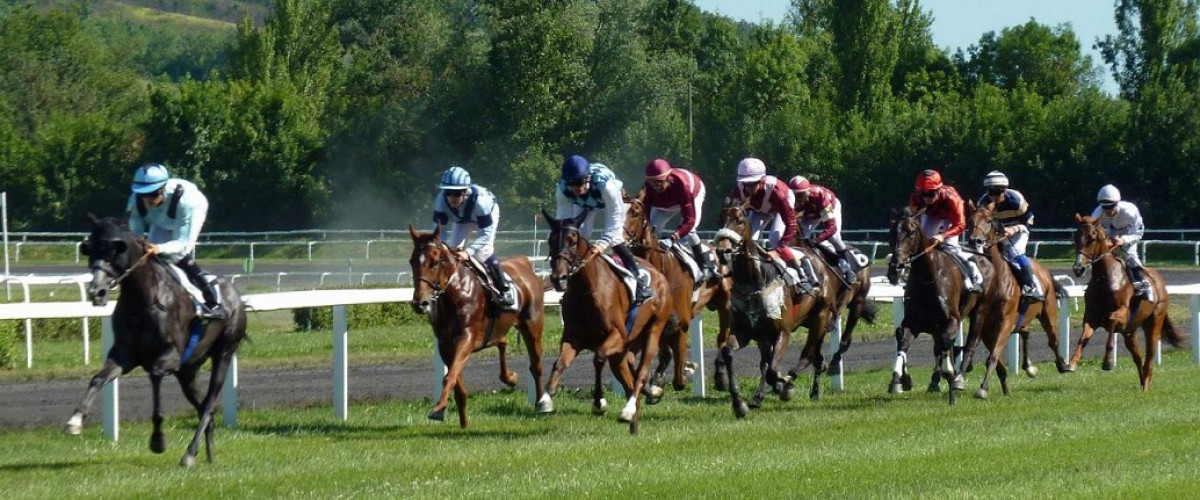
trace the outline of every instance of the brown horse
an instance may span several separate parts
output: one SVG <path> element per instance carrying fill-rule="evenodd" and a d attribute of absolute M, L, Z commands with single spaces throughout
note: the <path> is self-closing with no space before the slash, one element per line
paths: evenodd
<path fill-rule="evenodd" d="M 922 232 L 920 219 L 924 210 L 912 211 L 906 208 L 901 211 L 893 211 L 889 229 L 891 253 L 887 274 L 889 282 L 894 285 L 904 280 L 904 318 L 896 330 L 897 355 L 888 392 L 897 393 L 912 390 L 912 381 L 907 368 L 907 352 L 912 341 L 921 333 L 928 333 L 934 337 L 934 354 L 937 361 L 928 391 L 939 392 L 938 380 L 943 377 L 950 381 L 949 402 L 954 405 L 958 391 L 965 389 L 965 380 L 953 362 L 954 339 L 962 322 L 973 314 L 979 303 L 979 294 L 966 293 L 963 272 L 952 255 L 936 249 L 937 243 Z M 977 259 L 977 263 L 987 283 L 986 261 Z"/>
<path fill-rule="evenodd" d="M 468 427 L 467 404 L 468 395 L 462 376 L 469 354 L 494 345 L 499 351 L 500 380 L 510 387 L 515 386 L 519 378 L 507 365 L 507 333 L 514 325 L 520 332 L 528 352 L 531 374 L 538 398 L 535 408 L 538 413 L 553 412 L 553 404 L 542 384 L 542 339 L 544 319 L 543 287 L 529 260 L 524 255 L 501 259 L 501 267 L 512 280 L 520 303 L 518 311 L 500 310 L 487 299 L 482 271 L 473 268 L 468 257 L 447 246 L 439 237 L 440 227 L 432 232 L 417 232 L 411 224 L 409 228 L 414 247 L 410 261 L 415 289 L 412 304 L 415 311 L 428 316 L 442 359 L 448 370 L 443 379 L 443 391 L 427 418 L 442 422 L 450 394 L 453 389 L 461 428 Z"/>
<path fill-rule="evenodd" d="M 721 217 L 722 227 L 714 241 L 720 256 L 730 271 L 732 279 L 731 300 L 732 325 L 730 341 L 720 346 L 720 355 L 728 370 L 728 385 L 736 418 L 745 418 L 749 408 L 759 407 L 768 386 L 778 387 L 782 401 L 791 400 L 794 391 L 795 367 L 786 379 L 779 377 L 779 366 L 793 331 L 802 325 L 809 329 L 809 342 L 823 342 L 834 302 L 826 293 L 814 294 L 796 293 L 784 278 L 785 270 L 772 254 L 762 249 L 752 238 L 747 204 L 730 201 L 723 207 Z M 732 364 L 732 351 L 748 345 L 752 341 L 758 344 L 760 355 L 760 382 L 749 404 L 742 400 Z M 809 355 L 808 361 L 815 369 L 809 399 L 819 399 L 820 377 L 825 368 L 820 349 L 806 349 L 802 356 Z"/>
<path fill-rule="evenodd" d="M 656 229 L 649 222 L 649 214 L 641 196 L 634 198 L 628 196 L 625 200 L 629 205 L 626 215 L 625 233 L 628 245 L 634 254 L 645 259 L 666 276 L 671 288 L 671 302 L 680 327 L 663 333 L 659 353 L 659 362 L 651 379 L 651 385 L 655 387 L 661 386 L 667 366 L 674 359 L 673 388 L 681 391 L 686 385 L 685 368 L 688 364 L 688 344 L 690 328 L 693 318 L 706 309 L 718 312 L 719 326 L 718 339 L 728 339 L 730 320 L 729 304 L 731 280 L 726 277 L 711 283 L 700 283 L 698 289 L 693 276 L 680 259 L 669 250 L 662 247 L 655 234 Z M 695 288 L 697 298 L 694 304 L 692 299 Z M 723 371 L 723 364 L 718 364 L 718 372 Z"/>
<path fill-rule="evenodd" d="M 1169 299 L 1163 278 L 1155 271 L 1147 267 L 1143 268 L 1146 277 L 1154 288 L 1157 302 L 1150 302 L 1134 296 L 1134 289 L 1125 272 L 1125 265 L 1112 255 L 1116 248 L 1097 219 L 1076 214 L 1077 228 L 1073 236 L 1077 257 L 1073 272 L 1080 278 L 1089 266 L 1092 272 L 1085 293 L 1085 307 L 1082 333 L 1067 369 L 1074 370 L 1082 355 L 1082 351 L 1097 328 L 1104 328 L 1111 335 L 1120 332 L 1137 368 L 1142 391 L 1149 390 L 1160 337 L 1176 348 L 1186 347 L 1186 339 L 1183 333 L 1174 327 L 1168 315 Z M 1144 358 L 1135 338 L 1138 327 L 1143 329 L 1147 353 Z M 1111 354 L 1106 352 L 1106 364 L 1111 368 Z"/>
<path fill-rule="evenodd" d="M 615 270 L 601 258 L 589 258 L 589 245 L 579 228 L 588 215 L 586 211 L 575 218 L 556 219 L 543 209 L 543 215 L 551 226 L 548 244 L 550 251 L 551 281 L 557 290 L 565 290 L 561 302 L 564 324 L 560 356 L 555 363 L 548 385 L 551 394 L 555 393 L 562 374 L 581 350 L 591 350 L 597 354 L 594 363 L 596 377 L 593 393 L 593 411 L 599 414 L 605 410 L 602 379 L 603 361 L 607 360 L 611 369 L 624 389 L 628 400 L 619 417 L 619 421 L 628 422 L 631 434 L 637 434 L 640 423 L 641 399 L 639 395 L 647 386 L 650 364 L 657 354 L 663 331 L 678 329 L 678 320 L 672 312 L 671 296 L 665 276 L 643 259 L 638 264 L 649 275 L 654 297 L 639 306 L 633 307 L 632 298 Z M 634 376 L 632 360 L 640 353 Z"/>
<path fill-rule="evenodd" d="M 1059 331 L 1058 324 L 1059 304 L 1057 300 L 1066 297 L 1066 290 L 1057 285 L 1049 270 L 1037 260 L 1027 256 L 1034 277 L 1040 284 L 1048 300 L 1029 302 L 1020 306 L 1026 309 L 1021 311 L 1018 325 L 1021 342 L 1020 364 L 1023 371 L 1030 377 L 1035 377 L 1038 373 L 1037 367 L 1031 363 L 1028 355 L 1030 327 L 1035 317 L 1047 335 L 1047 342 L 1055 357 L 1055 365 L 1059 373 L 1069 372 L 1068 367 L 1059 350 Z M 1004 227 L 994 215 L 994 204 L 984 207 L 977 207 L 968 220 L 969 241 L 976 251 L 985 252 L 992 246 L 1002 242 Z M 973 346 L 968 346 L 968 360 L 973 356 Z M 967 361 L 965 371 L 971 371 L 971 363 Z"/>

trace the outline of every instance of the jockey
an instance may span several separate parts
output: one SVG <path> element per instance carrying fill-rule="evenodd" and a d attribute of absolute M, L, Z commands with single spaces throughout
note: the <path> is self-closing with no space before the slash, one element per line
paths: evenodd
<path fill-rule="evenodd" d="M 215 285 L 204 278 L 195 258 L 196 243 L 207 215 L 208 200 L 196 185 L 188 181 L 171 177 L 163 164 L 149 163 L 139 167 L 134 174 L 132 189 L 126 208 L 130 228 L 135 235 L 147 235 L 147 252 L 177 266 L 184 271 L 190 281 L 202 292 L 206 309 L 199 314 L 202 318 L 214 320 L 225 320 L 229 315 L 219 302 L 219 293 Z"/>
<path fill-rule="evenodd" d="M 1092 211 L 1091 218 L 1098 220 L 1113 243 L 1124 254 L 1126 268 L 1137 295 L 1151 301 L 1155 301 L 1153 289 L 1145 276 L 1143 267 L 1138 255 L 1137 243 L 1142 239 L 1144 232 L 1144 224 L 1138 208 L 1132 203 L 1121 200 L 1121 194 L 1115 186 L 1110 184 L 1102 187 L 1097 195 L 1098 206 Z"/>
<path fill-rule="evenodd" d="M 472 231 L 477 231 L 475 239 L 465 251 L 485 264 L 492 277 L 497 293 L 494 302 L 502 308 L 510 308 L 516 304 L 515 296 L 494 253 L 494 245 L 500 210 L 493 194 L 487 189 L 472 182 L 468 171 L 458 166 L 451 166 L 442 174 L 438 193 L 435 197 L 433 208 L 433 221 L 436 228 L 449 224 L 450 230 L 444 240 L 449 247 L 462 249 Z"/>
<path fill-rule="evenodd" d="M 982 207 L 994 204 L 993 216 L 997 218 L 1004 229 L 1004 239 L 1000 242 L 1003 255 L 1022 285 L 1022 295 L 1032 300 L 1039 301 L 1046 299 L 1040 283 L 1035 277 L 1030 262 L 1025 254 L 1030 232 L 1028 226 L 1033 224 L 1034 215 L 1029 209 L 1027 201 L 1021 193 L 1008 187 L 1010 182 L 1004 173 L 993 171 L 986 175 L 983 184 L 987 192 L 978 200 L 978 206 Z"/>
<path fill-rule="evenodd" d="M 768 240 L 787 265 L 797 271 L 799 282 L 797 286 L 802 293 L 811 293 L 817 281 L 815 271 L 803 252 L 795 253 L 789 245 L 796 238 L 797 228 L 794 194 L 783 181 L 773 176 L 765 174 L 766 170 L 765 164 L 757 158 L 744 158 L 738 165 L 737 183 L 730 196 L 733 200 L 748 201 L 752 240 L 758 240 L 764 225 L 766 225 Z"/>
<path fill-rule="evenodd" d="M 648 280 L 643 280 L 636 260 L 622 238 L 626 214 L 626 206 L 622 197 L 622 183 L 607 166 L 597 163 L 590 163 L 581 155 L 572 155 L 564 160 L 561 166 L 561 177 L 556 189 L 557 208 L 555 217 L 562 219 L 576 216 L 585 210 L 590 210 L 580 229 L 582 234 L 591 235 L 597 209 L 605 213 L 603 232 L 599 238 L 592 242 L 587 258 L 595 257 L 611 247 L 627 268 L 637 278 L 637 288 L 634 301 L 637 306 L 654 296 Z"/>
<path fill-rule="evenodd" d="M 789 186 L 795 195 L 795 204 L 799 228 L 804 237 L 808 239 L 818 248 L 837 259 L 838 266 L 847 284 L 853 285 L 857 280 L 858 263 L 842 239 L 840 232 L 842 224 L 841 204 L 835 193 L 828 188 L 812 183 L 803 176 L 798 175 L 789 180 Z"/>
<path fill-rule="evenodd" d="M 704 254 L 700 239 L 695 230 L 700 221 L 702 207 L 706 191 L 705 185 L 696 174 L 687 170 L 671 167 L 665 159 L 657 158 L 645 166 L 645 206 L 649 208 L 649 222 L 656 228 L 661 228 L 676 215 L 681 215 L 681 223 L 669 237 L 674 242 L 681 242 L 689 245 L 696 261 L 700 265 L 702 273 L 701 281 L 706 283 L 718 279 L 714 263 Z"/>
<path fill-rule="evenodd" d="M 964 281 L 967 291 L 971 293 L 981 292 L 982 276 L 978 267 L 969 254 L 958 244 L 958 236 L 967 228 L 962 198 L 954 188 L 943 184 L 940 173 L 935 170 L 926 169 L 917 176 L 914 189 L 909 201 L 909 207 L 913 210 L 924 209 L 921 219 L 922 229 L 925 235 L 938 243 L 940 249 L 956 257 L 967 264 L 970 275 Z"/>

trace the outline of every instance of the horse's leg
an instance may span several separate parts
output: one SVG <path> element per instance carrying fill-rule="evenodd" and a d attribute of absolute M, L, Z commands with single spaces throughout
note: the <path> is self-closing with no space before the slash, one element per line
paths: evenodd
<path fill-rule="evenodd" d="M 496 346 L 498 350 L 500 373 L 499 377 L 500 381 L 510 388 L 516 386 L 518 379 L 516 373 L 509 368 L 507 360 L 507 341 L 502 339 L 497 342 Z"/>
<path fill-rule="evenodd" d="M 1154 364 L 1157 357 L 1160 341 L 1162 328 L 1166 315 L 1158 315 L 1152 313 L 1141 325 L 1145 339 L 1146 349 L 1146 355 L 1139 371 L 1141 386 L 1143 392 L 1148 391 L 1152 380 Z"/>
<path fill-rule="evenodd" d="M 1036 377 L 1038 373 L 1037 367 L 1031 362 L 1029 354 L 1029 342 L 1030 332 L 1027 326 L 1017 331 L 1020 344 L 1020 357 L 1019 364 L 1020 368 L 1024 373 L 1031 378 Z"/>
<path fill-rule="evenodd" d="M 200 413 L 200 420 L 192 440 L 189 445 L 187 450 L 180 463 L 181 466 L 190 468 L 194 465 L 202 434 L 208 435 L 208 460 L 212 463 L 211 442 L 211 430 L 216 399 L 223 385 L 232 355 L 231 351 L 229 354 L 224 354 L 212 357 L 212 371 L 209 378 L 209 386 L 202 401 Z M 224 352 L 218 343 L 210 349 L 216 349 L 216 352 Z"/>
<path fill-rule="evenodd" d="M 721 348 L 718 356 L 727 368 L 727 372 L 728 390 L 730 394 L 732 408 L 736 418 L 741 419 L 745 418 L 749 411 L 749 407 L 741 397 L 740 390 L 733 367 L 732 353 L 733 349 L 732 343 L 726 342 Z"/>
<path fill-rule="evenodd" d="M 1069 363 L 1066 367 L 1066 372 L 1074 372 L 1078 366 L 1083 354 L 1084 349 L 1091 339 L 1095 332 L 1095 327 L 1091 319 L 1085 315 L 1082 325 L 1082 331 L 1070 359 Z"/>
<path fill-rule="evenodd" d="M 965 379 L 961 372 L 957 371 L 953 358 L 955 353 L 954 346 L 954 339 L 959 329 L 961 320 L 956 318 L 950 318 L 945 327 L 938 335 L 937 342 L 942 345 L 942 354 L 939 360 L 939 366 L 935 369 L 941 371 L 941 375 L 949 381 L 949 401 L 951 405 L 955 404 L 958 392 L 965 389 Z M 977 319 L 972 321 L 971 329 L 975 329 Z"/>
<path fill-rule="evenodd" d="M 454 389 L 454 396 L 460 422 L 460 428 L 464 429 L 468 427 L 468 418 L 467 407 L 468 393 L 460 370 L 455 380 Z"/>
<path fill-rule="evenodd" d="M 77 435 L 81 433 L 84 420 L 96 396 L 102 387 L 127 372 L 132 368 L 128 363 L 128 357 L 123 349 L 118 345 L 114 345 L 110 351 L 103 366 L 91 380 L 84 396 L 64 427 L 64 434 Z"/>
<path fill-rule="evenodd" d="M 831 358 L 827 373 L 829 376 L 836 376 L 841 374 L 842 366 L 842 358 L 852 344 L 852 334 L 860 318 L 861 314 L 859 310 L 860 304 L 856 298 L 848 307 L 846 323 L 841 336 L 838 349 Z M 834 325 L 840 323 L 840 318 L 834 317 Z"/>
<path fill-rule="evenodd" d="M 155 453 L 162 453 L 166 450 L 165 438 L 162 428 L 162 424 L 163 418 L 162 414 L 160 388 L 163 374 L 152 371 L 149 376 L 151 384 L 152 394 L 152 420 L 153 428 L 149 446 L 150 450 Z"/>
<path fill-rule="evenodd" d="M 727 391 L 731 383 L 731 377 L 727 363 L 732 362 L 723 356 L 719 354 L 715 358 L 714 363 L 715 367 L 714 372 L 714 390 L 719 391 Z M 723 351 L 728 344 L 731 334 L 731 313 L 727 307 L 717 308 L 719 324 L 719 329 L 716 341 L 716 346 L 719 352 Z"/>
<path fill-rule="evenodd" d="M 1124 330 L 1121 327 L 1110 324 L 1108 329 L 1108 337 L 1106 342 L 1104 358 L 1102 364 L 1102 370 L 1109 371 L 1115 367 L 1116 347 L 1116 337 L 1118 332 Z"/>
<path fill-rule="evenodd" d="M 198 370 L 198 368 L 182 368 L 175 374 L 185 398 L 193 406 L 197 413 L 198 421 L 202 420 L 203 416 L 203 402 L 199 390 L 196 386 L 196 377 Z M 205 430 L 205 439 L 206 453 L 209 463 L 213 463 L 212 434 L 212 423 Z"/>
<path fill-rule="evenodd" d="M 595 374 L 594 378 L 593 397 L 593 414 L 598 415 L 603 415 L 607 408 L 607 402 L 604 397 L 603 374 L 603 369 L 607 360 L 598 353 L 593 356 L 593 363 Z"/>
<path fill-rule="evenodd" d="M 525 343 L 529 362 L 529 368 L 537 397 L 535 408 L 536 413 L 549 413 L 554 411 L 553 400 L 546 391 L 541 379 L 543 368 L 542 364 L 543 346 L 542 340 L 543 326 L 541 316 L 539 313 L 536 319 L 523 320 L 518 325 L 518 329 L 521 333 Z"/>
<path fill-rule="evenodd" d="M 630 422 L 630 434 L 637 435 L 640 424 L 641 399 L 639 396 L 648 380 L 652 360 L 657 356 L 660 340 L 660 333 L 666 325 L 666 320 L 660 320 L 648 325 L 642 332 L 644 345 L 637 368 L 636 374 L 632 376 L 633 386 L 629 392 L 630 396 L 618 420 Z M 629 369 L 631 363 L 623 363 L 625 371 Z M 629 348 L 628 343 L 624 349 Z"/>
<path fill-rule="evenodd" d="M 1058 318 L 1058 314 L 1069 314 L 1069 311 L 1059 311 L 1057 300 L 1048 298 L 1042 305 L 1042 309 L 1037 316 L 1039 322 L 1047 336 L 1047 342 L 1054 355 L 1056 368 L 1059 373 L 1063 373 L 1067 372 L 1068 363 L 1064 359 L 1060 351 L 1059 339 Z"/>
<path fill-rule="evenodd" d="M 813 369 L 813 379 L 810 391 L 810 401 L 815 402 L 819 400 L 820 392 L 820 379 L 825 369 L 824 362 L 824 358 L 821 348 L 823 344 L 829 319 L 830 311 L 824 310 L 818 315 L 818 322 L 813 329 L 810 330 L 810 336 L 815 336 L 816 340 L 813 344 L 813 348 L 810 353 Z"/>
<path fill-rule="evenodd" d="M 685 372 L 688 361 L 688 355 L 691 321 L 691 316 L 686 318 L 680 317 L 677 322 L 675 337 L 672 345 L 674 361 L 674 377 L 672 385 L 674 390 L 679 391 L 686 389 L 687 382 Z"/>
<path fill-rule="evenodd" d="M 1001 360 L 1002 352 L 1010 335 L 1008 325 L 1002 323 L 999 327 L 1002 331 L 989 332 L 988 338 L 984 339 L 988 353 L 986 368 L 980 388 L 976 391 L 975 397 L 979 399 L 987 399 L 990 386 L 990 379 L 993 372 L 997 373 L 998 378 L 1001 378 L 1001 383 L 1004 394 L 1008 394 L 1006 381 L 1007 371 Z M 1002 370 L 1004 375 L 999 375 Z M 989 325 L 990 330 L 993 325 Z"/>
<path fill-rule="evenodd" d="M 441 356 L 448 369 L 446 374 L 443 378 L 443 388 L 438 400 L 428 415 L 428 419 L 438 421 L 444 421 L 444 414 L 451 395 L 464 368 L 465 362 L 471 351 L 471 340 L 472 335 L 470 331 L 466 331 L 459 337 L 459 341 L 453 344 L 449 341 L 443 342 L 439 339 Z M 460 406 L 458 410 L 462 421 L 461 414 L 466 410 Z"/>
<path fill-rule="evenodd" d="M 573 362 L 578 352 L 573 343 L 567 342 L 560 343 L 560 355 L 553 365 L 551 375 L 547 387 L 547 394 L 552 396 L 556 394 L 558 385 L 561 377 L 566 368 Z"/>
<path fill-rule="evenodd" d="M 757 345 L 759 349 L 760 357 L 760 379 L 756 389 L 748 405 L 753 409 L 760 408 L 768 384 L 768 377 L 774 368 L 771 362 L 777 352 L 775 348 L 777 344 L 759 341 Z"/>
<path fill-rule="evenodd" d="M 907 352 L 914 337 L 913 333 L 908 325 L 902 322 L 902 324 L 896 328 L 894 335 L 897 347 L 895 360 L 893 368 L 892 376 L 889 386 L 888 393 L 900 393 L 911 390 L 912 384 L 911 378 L 907 370 Z"/>

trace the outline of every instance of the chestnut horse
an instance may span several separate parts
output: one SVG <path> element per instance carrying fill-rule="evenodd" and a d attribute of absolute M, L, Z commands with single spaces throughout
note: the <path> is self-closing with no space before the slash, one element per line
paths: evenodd
<path fill-rule="evenodd" d="M 686 385 L 685 368 L 688 363 L 688 344 L 690 328 L 693 318 L 707 308 L 718 313 L 719 325 L 718 342 L 728 338 L 730 319 L 729 305 L 731 281 L 726 276 L 714 282 L 699 284 L 698 289 L 694 277 L 681 260 L 669 250 L 661 246 L 655 234 L 656 228 L 650 225 L 648 209 L 644 206 L 643 197 L 624 199 L 629 205 L 626 215 L 625 233 L 628 245 L 634 254 L 645 259 L 666 276 L 672 293 L 671 300 L 680 328 L 663 333 L 659 354 L 659 362 L 651 379 L 652 387 L 661 386 L 667 366 L 674 359 L 673 388 L 681 391 Z M 724 365 L 718 362 L 717 371 L 723 373 Z M 695 288 L 697 300 L 693 303 L 692 299 Z M 720 269 L 716 269 L 717 274 L 723 274 Z"/>
<path fill-rule="evenodd" d="M 1025 310 L 1020 312 L 1019 324 L 1021 369 L 1030 377 L 1036 377 L 1038 373 L 1037 367 L 1031 363 L 1028 355 L 1030 327 L 1035 317 L 1047 335 L 1047 342 L 1055 357 L 1055 366 L 1059 373 L 1069 372 L 1067 363 L 1060 353 L 1058 320 L 1059 304 L 1057 300 L 1066 297 L 1066 290 L 1057 284 L 1049 270 L 1034 258 L 1027 256 L 1035 279 L 1039 282 L 1046 297 L 1045 301 L 1030 301 L 1021 305 Z M 1002 243 L 1004 227 L 994 215 L 994 204 L 986 207 L 977 207 L 968 219 L 968 240 L 977 252 L 985 252 L 992 246 Z M 968 361 L 973 357 L 973 345 L 968 345 Z M 971 361 L 965 364 L 967 373 L 971 370 Z"/>
<path fill-rule="evenodd" d="M 410 223 L 409 229 L 414 246 L 410 261 L 413 275 L 414 291 L 411 305 L 415 311 L 428 316 L 442 360 L 447 367 L 441 394 L 428 416 L 432 420 L 443 421 L 450 394 L 453 389 L 461 428 L 468 427 L 467 404 L 468 394 L 461 375 L 471 353 L 493 346 L 499 351 L 500 380 L 510 387 L 517 385 L 518 377 L 507 365 L 507 334 L 514 326 L 521 333 L 529 358 L 529 368 L 538 398 L 535 407 L 537 413 L 553 412 L 553 404 L 542 384 L 542 341 L 544 318 L 543 287 L 529 260 L 522 255 L 501 259 L 501 267 L 512 280 L 519 303 L 518 311 L 501 310 L 487 298 L 483 278 L 484 272 L 471 266 L 469 258 L 446 245 L 440 238 L 440 227 L 431 232 L 417 232 Z"/>
<path fill-rule="evenodd" d="M 752 237 L 747 204 L 729 201 L 722 210 L 721 219 L 722 227 L 714 241 L 720 256 L 730 270 L 732 279 L 731 298 L 732 325 L 730 341 L 720 346 L 720 355 L 728 370 L 728 385 L 736 418 L 745 418 L 749 408 L 759 408 L 768 386 L 780 386 L 780 400 L 789 401 L 794 393 L 795 368 L 786 378 L 779 377 L 779 366 L 793 331 L 804 324 L 809 330 L 809 342 L 822 343 L 832 314 L 834 301 L 826 292 L 818 294 L 796 293 L 784 278 L 785 270 L 770 252 L 762 249 Z M 756 342 L 760 352 L 760 382 L 749 404 L 742 400 L 732 364 L 732 351 L 748 345 L 751 341 Z M 820 349 L 806 349 L 802 355 L 815 355 L 808 359 L 814 370 L 810 399 L 819 399 L 820 377 L 825 368 Z"/>
<path fill-rule="evenodd" d="M 91 380 L 84 397 L 65 426 L 65 434 L 81 433 L 84 418 L 100 389 L 106 384 L 137 367 L 143 368 L 150 376 L 153 402 L 153 429 L 149 446 L 155 454 L 166 450 L 159 385 L 166 374 L 174 374 L 186 398 L 196 409 L 199 419 L 194 435 L 179 465 L 192 468 L 203 435 L 208 463 L 213 461 L 213 412 L 232 358 L 246 334 L 245 306 L 235 289 L 222 279 L 217 285 L 223 305 L 230 313 L 226 320 L 206 322 L 198 319 L 193 299 L 168 268 L 169 264 L 146 253 L 146 242 L 131 232 L 126 221 L 110 217 L 99 220 L 88 214 L 93 226 L 90 234 L 81 247 L 81 253 L 88 256 L 93 279 L 86 292 L 94 306 L 105 306 L 111 290 L 119 284 L 121 292 L 112 315 L 113 343 L 107 354 L 104 365 Z M 210 358 L 212 365 L 207 391 L 201 393 L 196 385 L 196 375 Z"/>
<path fill-rule="evenodd" d="M 604 359 L 608 361 L 610 367 L 625 391 L 628 400 L 619 417 L 619 421 L 628 422 L 630 434 L 636 434 L 640 425 L 641 393 L 647 386 L 650 365 L 657 354 L 661 336 L 665 330 L 678 328 L 678 320 L 672 312 L 671 294 L 665 276 L 643 259 L 638 265 L 649 274 L 654 296 L 639 306 L 633 307 L 631 294 L 615 270 L 601 258 L 588 258 L 590 245 L 579 229 L 588 214 L 587 210 L 574 218 L 556 219 L 543 209 L 543 215 L 551 226 L 548 244 L 550 253 L 551 281 L 557 290 L 565 290 L 561 300 L 562 315 L 564 322 L 560 356 L 554 365 L 548 386 L 551 394 L 555 393 L 561 376 L 581 350 L 594 351 L 595 383 L 593 393 L 593 411 L 599 415 L 607 408 L 603 396 L 602 372 Z M 640 353 L 636 374 L 632 373 L 633 359 Z M 661 397 L 661 392 L 650 397 Z"/>
<path fill-rule="evenodd" d="M 911 211 L 908 207 L 900 211 L 893 211 L 889 227 L 891 254 L 889 259 L 887 277 L 892 286 L 904 280 L 904 318 L 896 330 L 897 354 L 889 389 L 890 394 L 912 390 L 912 381 L 907 368 L 907 352 L 912 341 L 921 333 L 928 333 L 935 338 L 934 355 L 937 360 L 928 391 L 939 392 L 938 381 L 943 377 L 950 381 L 949 404 L 956 403 L 957 392 L 965 389 L 965 379 L 954 363 L 954 339 L 962 322 L 974 313 L 980 301 L 979 294 L 968 293 L 965 289 L 963 272 L 955 261 L 955 257 L 936 249 L 937 243 L 922 232 L 920 220 L 924 210 Z M 990 277 L 985 261 L 975 259 L 984 275 L 985 287 Z"/>
<path fill-rule="evenodd" d="M 1077 256 L 1073 271 L 1078 278 L 1090 267 L 1091 277 L 1086 288 L 1083 331 L 1067 368 L 1073 371 L 1081 358 L 1083 349 L 1098 327 L 1107 330 L 1111 336 L 1120 331 L 1137 369 L 1142 391 L 1149 390 L 1160 337 L 1176 348 L 1186 347 L 1186 339 L 1183 333 L 1174 327 L 1168 315 L 1169 299 L 1163 278 L 1154 270 L 1144 266 L 1145 275 L 1154 289 L 1158 302 L 1150 302 L 1134 296 L 1134 289 L 1125 272 L 1125 265 L 1113 256 L 1115 247 L 1097 218 L 1076 214 L 1077 228 L 1073 236 Z M 1135 338 L 1138 327 L 1143 329 L 1147 353 L 1144 358 Z M 1105 364 L 1110 369 L 1113 353 L 1106 351 Z"/>

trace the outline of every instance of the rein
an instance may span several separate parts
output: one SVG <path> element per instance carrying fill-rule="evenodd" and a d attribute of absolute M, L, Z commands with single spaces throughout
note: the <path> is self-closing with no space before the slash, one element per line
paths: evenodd
<path fill-rule="evenodd" d="M 140 258 L 136 261 L 121 274 L 115 278 L 109 286 L 110 289 L 116 286 L 127 277 L 137 268 L 147 262 L 151 254 L 145 251 Z M 106 274 L 109 271 L 105 270 Z"/>

